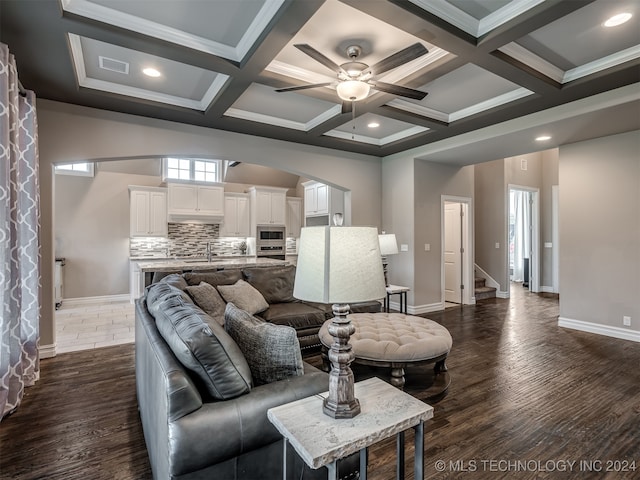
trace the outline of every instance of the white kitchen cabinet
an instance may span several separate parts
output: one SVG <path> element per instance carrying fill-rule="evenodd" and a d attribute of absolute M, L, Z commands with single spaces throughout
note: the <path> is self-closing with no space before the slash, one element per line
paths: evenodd
<path fill-rule="evenodd" d="M 130 198 L 130 237 L 151 236 L 167 236 L 167 192 L 165 188 L 153 187 L 129 186 Z"/>
<path fill-rule="evenodd" d="M 286 236 L 288 237 L 299 238 L 301 229 L 303 223 L 302 208 L 302 199 L 295 197 L 286 197 Z"/>
<path fill-rule="evenodd" d="M 257 225 L 278 225 L 285 226 L 286 220 L 286 188 L 266 187 L 251 187 L 248 189 L 250 196 L 250 212 L 252 233 Z"/>
<path fill-rule="evenodd" d="M 342 213 L 344 216 L 344 192 L 336 188 L 314 181 L 304 182 L 305 194 L 305 206 L 304 204 L 305 217 L 312 217 L 327 216 L 330 220 L 335 213 Z"/>
<path fill-rule="evenodd" d="M 327 185 L 314 182 L 310 184 L 305 184 L 305 216 L 322 215 L 328 215 L 329 211 L 329 188 Z"/>
<path fill-rule="evenodd" d="M 246 237 L 250 236 L 250 214 L 249 195 L 240 193 L 225 193 L 225 199 L 224 219 L 220 229 L 220 236 L 242 237 Z"/>
<path fill-rule="evenodd" d="M 180 219 L 189 218 L 215 221 L 219 222 L 224 216 L 224 188 L 221 186 L 208 186 L 185 184 L 168 184 L 168 214 L 170 219 Z"/>

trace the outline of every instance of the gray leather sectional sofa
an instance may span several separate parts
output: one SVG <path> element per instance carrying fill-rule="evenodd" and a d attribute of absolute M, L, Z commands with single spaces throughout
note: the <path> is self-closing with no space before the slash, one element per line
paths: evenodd
<path fill-rule="evenodd" d="M 222 319 L 213 319 L 194 303 L 185 291 L 187 284 L 200 285 L 205 274 L 185 274 L 170 276 L 147 288 L 145 295 L 136 301 L 136 386 L 141 420 L 154 479 L 190 480 L 201 479 L 282 479 L 283 442 L 280 435 L 267 419 L 267 409 L 326 391 L 328 387 L 328 375 L 303 361 L 303 374 L 264 384 L 252 384 L 246 361 L 234 340 L 225 332 Z M 273 300 L 283 293 L 284 284 L 277 271 L 272 272 L 272 281 L 268 281 L 267 269 L 252 276 L 239 271 L 213 272 L 208 280 L 232 283 L 238 274 L 258 285 L 258 277 L 269 285 L 262 295 Z M 297 326 L 298 338 L 304 338 L 315 329 L 315 320 L 318 314 L 311 310 L 301 316 L 301 305 L 295 305 L 288 313 L 278 317 L 280 322 Z M 310 470 L 292 450 L 287 469 L 292 478 L 327 478 L 327 469 Z M 338 465 L 341 478 L 349 479 L 357 475 L 358 456 L 353 456 Z M 203 376 L 209 383 L 203 382 L 202 357 L 210 364 Z M 193 358 L 194 351 L 199 358 Z"/>

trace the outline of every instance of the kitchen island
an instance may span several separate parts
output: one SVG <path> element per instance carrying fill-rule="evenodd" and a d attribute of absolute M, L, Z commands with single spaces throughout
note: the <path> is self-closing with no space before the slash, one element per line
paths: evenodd
<path fill-rule="evenodd" d="M 144 288 L 150 284 L 155 272 L 177 272 L 223 270 L 223 269 L 242 268 L 249 266 L 262 266 L 287 265 L 291 263 L 286 260 L 281 260 L 252 256 L 241 256 L 223 257 L 213 256 L 210 261 L 205 258 L 188 258 L 176 259 L 170 258 L 142 259 L 144 260 L 130 258 L 130 294 L 132 303 L 143 294 Z"/>

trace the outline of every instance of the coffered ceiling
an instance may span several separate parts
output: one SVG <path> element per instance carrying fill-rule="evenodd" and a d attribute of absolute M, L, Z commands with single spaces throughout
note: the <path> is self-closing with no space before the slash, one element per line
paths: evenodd
<path fill-rule="evenodd" d="M 1 39 L 16 57 L 21 82 L 41 98 L 225 130 L 382 156 L 437 142 L 639 82 L 640 78 L 640 2 L 631 0 L 168 0 L 0 0 Z M 306 43 L 338 65 L 349 61 L 346 48 L 356 44 L 363 51 L 357 60 L 370 66 L 418 42 L 429 52 L 375 76 L 373 80 L 404 86 L 429 93 L 420 101 L 372 89 L 367 98 L 345 109 L 336 91 L 337 74 L 293 45 Z M 633 14 L 630 20 L 617 27 L 602 26 L 610 16 L 624 12 Z M 279 93 L 275 89 L 320 83 L 327 86 Z M 153 66 L 161 75 L 149 78 L 141 70 Z M 634 117 L 634 107 L 626 112 Z"/>

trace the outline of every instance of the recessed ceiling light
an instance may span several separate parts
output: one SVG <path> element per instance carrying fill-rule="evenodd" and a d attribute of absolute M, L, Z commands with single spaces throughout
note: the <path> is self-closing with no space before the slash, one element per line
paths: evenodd
<path fill-rule="evenodd" d="M 142 70 L 145 75 L 152 77 L 159 77 L 162 75 L 161 74 L 158 70 L 154 68 L 148 67 L 149 68 L 145 68 Z"/>
<path fill-rule="evenodd" d="M 631 13 L 621 13 L 611 17 L 602 24 L 606 27 L 613 27 L 618 26 L 626 22 L 631 19 L 632 15 Z"/>
<path fill-rule="evenodd" d="M 376 128 L 380 126 L 381 125 L 377 122 L 374 121 L 367 124 L 369 125 L 366 125 L 370 128 Z"/>
<path fill-rule="evenodd" d="M 542 135 L 535 138 L 536 141 L 546 141 L 551 139 L 552 137 L 548 135 Z"/>

